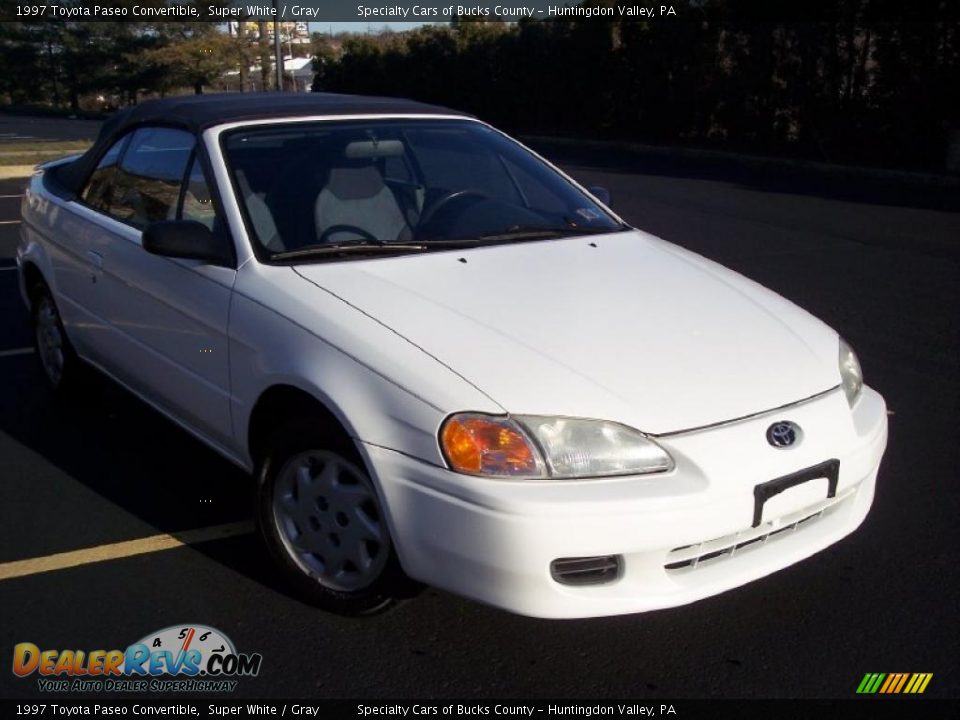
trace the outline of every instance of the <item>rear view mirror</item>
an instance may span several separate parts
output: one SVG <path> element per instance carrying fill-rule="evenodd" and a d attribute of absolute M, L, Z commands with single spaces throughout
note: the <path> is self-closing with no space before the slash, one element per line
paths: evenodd
<path fill-rule="evenodd" d="M 230 266 L 233 261 L 232 255 L 221 236 L 216 235 L 206 226 L 196 221 L 186 220 L 175 220 L 171 221 L 158 221 L 149 225 L 142 234 L 142 248 L 152 254 L 165 257 L 200 260 L 215 265 Z"/>

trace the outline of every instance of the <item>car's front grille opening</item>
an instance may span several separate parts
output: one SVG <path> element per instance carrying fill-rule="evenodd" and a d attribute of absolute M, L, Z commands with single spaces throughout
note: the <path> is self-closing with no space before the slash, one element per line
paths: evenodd
<path fill-rule="evenodd" d="M 595 585 L 609 583 L 617 580 L 620 576 L 623 563 L 622 557 L 618 555 L 562 558 L 552 561 L 550 567 L 552 577 L 556 582 L 567 585 L 578 586 Z"/>
<path fill-rule="evenodd" d="M 819 517 L 822 510 L 802 520 L 776 529 L 759 536 L 715 550 L 696 555 L 693 557 L 665 564 L 666 570 L 675 570 L 685 568 L 694 568 L 701 564 L 727 555 L 732 556 L 739 550 L 756 543 L 765 543 L 771 538 L 785 532 L 796 530 L 802 522 Z M 671 551 L 671 555 L 689 548 L 710 544 L 717 541 L 711 541 L 711 543 L 703 543 L 697 546 L 688 546 Z"/>
<path fill-rule="evenodd" d="M 733 557 L 739 552 L 756 544 L 764 544 L 790 533 L 795 532 L 803 525 L 817 520 L 833 510 L 840 504 L 853 496 L 856 488 L 852 488 L 841 494 L 805 509 L 790 514 L 776 520 L 764 523 L 757 527 L 744 530 L 720 538 L 675 548 L 668 553 L 664 568 L 668 571 L 682 571 L 691 570 L 714 561 Z"/>

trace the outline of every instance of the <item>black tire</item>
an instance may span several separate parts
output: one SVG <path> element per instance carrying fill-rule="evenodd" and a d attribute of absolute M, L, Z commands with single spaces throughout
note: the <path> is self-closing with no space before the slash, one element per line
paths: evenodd
<path fill-rule="evenodd" d="M 43 376 L 48 387 L 58 398 L 72 397 L 82 384 L 83 364 L 77 355 L 64 329 L 58 308 L 48 287 L 43 283 L 38 283 L 31 290 L 31 315 L 35 353 Z"/>
<path fill-rule="evenodd" d="M 379 494 L 352 442 L 347 438 L 323 432 L 322 422 L 287 424 L 274 434 L 257 474 L 257 520 L 261 536 L 292 592 L 310 604 L 343 615 L 369 615 L 387 610 L 399 600 L 413 595 L 419 587 L 404 574 L 393 546 Z M 382 533 L 383 542 L 364 540 L 353 542 L 345 538 L 333 548 L 332 537 L 341 537 L 337 532 L 352 533 L 349 516 L 361 533 L 370 529 L 358 519 L 360 513 L 373 520 Z M 348 544 L 354 547 L 364 546 L 371 565 L 361 570 L 352 560 L 341 561 L 327 556 L 327 552 L 355 555 L 346 549 Z M 362 511 L 359 504 L 348 507 L 354 496 L 346 497 L 344 487 L 359 496 L 366 493 Z M 296 469 L 310 478 L 305 484 L 292 479 Z M 286 492 L 294 486 L 305 488 L 309 495 Z M 297 508 L 292 512 L 279 500 L 282 495 Z M 294 545 L 301 542 L 317 551 L 308 553 Z M 342 563 L 341 571 L 335 575 L 334 568 Z"/>

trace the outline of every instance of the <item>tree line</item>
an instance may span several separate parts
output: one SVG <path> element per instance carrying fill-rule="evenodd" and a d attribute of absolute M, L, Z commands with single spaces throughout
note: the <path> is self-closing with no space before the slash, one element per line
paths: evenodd
<path fill-rule="evenodd" d="M 943 170 L 949 141 L 960 143 L 960 25 L 956 7 L 944 2 L 940 18 L 911 19 L 907 5 L 902 20 L 877 12 L 879 0 L 808 0 L 809 20 L 730 19 L 733 0 L 684 0 L 672 3 L 681 19 L 649 22 L 608 19 L 454 23 L 452 27 L 427 26 L 412 32 L 378 38 L 356 37 L 345 43 L 339 57 L 318 57 L 314 89 L 403 96 L 469 111 L 500 126 L 523 132 L 704 146 L 797 156 L 825 161 Z"/>
<path fill-rule="evenodd" d="M 469 111 L 497 125 L 518 132 L 689 145 L 788 155 L 827 161 L 942 171 L 951 141 L 960 147 L 960 4 L 952 0 L 916 0 L 914 5 L 892 6 L 892 0 L 804 0 L 809 19 L 774 20 L 730 12 L 746 0 L 676 0 L 677 19 L 642 21 L 613 18 L 526 20 L 518 23 L 461 21 L 400 32 L 330 38 L 315 34 L 307 50 L 314 58 L 314 90 L 401 96 Z M 263 26 L 250 38 L 210 22 L 58 22 L 0 23 L 0 104 L 40 104 L 68 110 L 108 109 L 165 93 L 258 87 L 272 90 L 271 41 Z M 911 8 L 933 3 L 942 13 L 911 13 Z M 260 76 L 247 83 L 252 66 Z"/>
<path fill-rule="evenodd" d="M 0 23 L 0 101 L 13 106 L 35 104 L 77 112 L 81 110 L 107 110 L 153 96 L 186 91 L 199 93 L 203 90 L 276 89 L 273 71 L 273 41 L 266 22 L 240 22 L 231 28 L 209 22 L 89 22 L 52 20 Z M 319 51 L 315 46 L 296 47 L 313 55 Z M 256 68 L 257 77 L 251 77 L 251 68 Z M 140 0 L 162 4 L 163 0 Z"/>

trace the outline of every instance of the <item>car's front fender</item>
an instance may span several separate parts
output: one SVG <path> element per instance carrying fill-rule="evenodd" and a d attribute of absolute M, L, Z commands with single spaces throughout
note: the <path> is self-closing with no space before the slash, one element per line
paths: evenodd
<path fill-rule="evenodd" d="M 252 468 L 253 461 L 247 442 L 252 412 L 262 394 L 275 385 L 287 385 L 308 393 L 335 415 L 350 436 L 358 441 L 395 450 L 437 465 L 443 465 L 437 441 L 437 429 L 450 411 L 461 410 L 501 413 L 505 410 L 447 367 L 393 331 L 296 274 L 291 268 L 248 263 L 239 271 L 231 308 L 230 331 L 230 353 L 234 435 Z"/>

